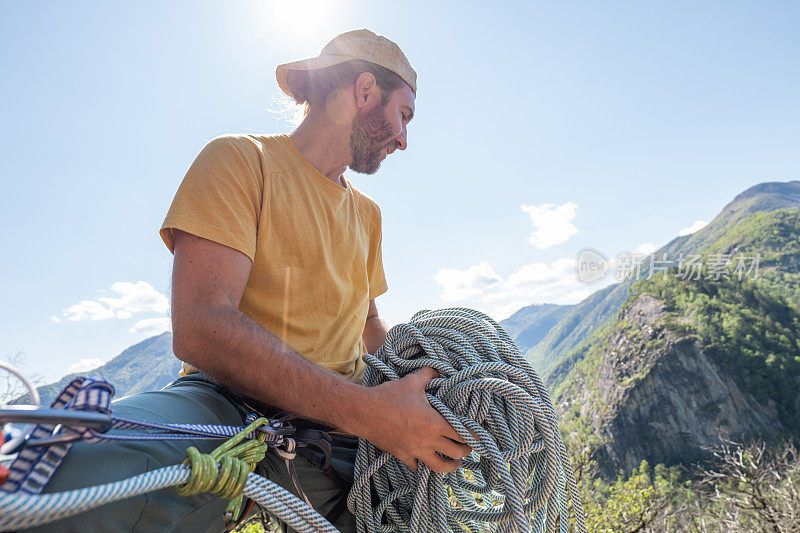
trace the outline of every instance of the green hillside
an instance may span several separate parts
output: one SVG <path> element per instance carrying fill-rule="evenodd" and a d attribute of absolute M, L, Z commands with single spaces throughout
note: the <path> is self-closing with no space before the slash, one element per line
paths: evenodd
<path fill-rule="evenodd" d="M 714 440 L 711 429 L 736 433 L 740 437 L 776 438 L 778 434 L 800 436 L 800 304 L 797 265 L 800 255 L 800 208 L 783 208 L 767 212 L 752 213 L 717 231 L 715 240 L 694 251 L 703 267 L 692 275 L 680 274 L 676 267 L 631 284 L 630 297 L 623 303 L 618 314 L 570 351 L 546 378 L 563 415 L 563 427 L 597 448 L 597 458 L 609 474 L 622 464 L 626 447 L 648 453 L 647 461 L 688 464 L 703 457 L 701 442 Z M 683 448 L 663 446 L 658 427 L 682 426 L 674 420 L 677 415 L 694 419 L 683 426 L 686 431 Z M 759 257 L 758 270 L 734 275 L 737 256 Z M 711 273 L 707 264 L 730 256 L 729 275 Z M 684 400 L 669 398 L 669 390 L 679 382 L 684 389 Z M 728 390 L 716 395 L 710 389 L 722 380 Z M 719 414 L 721 401 L 732 401 L 728 412 Z"/>
<path fill-rule="evenodd" d="M 598 327 L 612 319 L 618 312 L 622 304 L 627 298 L 629 294 L 629 283 L 618 283 L 597 291 L 579 303 L 569 308 L 560 319 L 537 344 L 527 349 L 521 348 L 525 356 L 542 376 L 547 376 L 568 352 L 594 333 Z"/>
<path fill-rule="evenodd" d="M 705 227 L 691 235 L 677 237 L 652 254 L 655 258 L 663 258 L 665 253 L 669 260 L 676 260 L 682 255 L 713 252 L 712 246 L 722 247 L 721 241 L 725 238 L 732 238 L 737 230 L 732 229 L 745 219 L 752 221 L 751 215 L 786 209 L 800 209 L 800 181 L 768 182 L 756 185 L 739 194 Z M 636 280 L 631 279 L 605 287 L 569 309 L 560 321 L 553 326 L 537 345 L 523 351 L 528 359 L 542 376 L 547 376 L 567 355 L 619 312 L 623 303 L 635 294 L 631 289 Z M 797 293 L 796 282 L 786 278 L 782 272 L 797 272 L 797 266 L 786 265 L 776 277 L 781 278 L 780 285 L 783 290 L 791 290 Z M 647 277 L 649 270 L 649 256 L 642 261 L 642 277 Z M 786 240 L 791 240 L 793 233 L 778 231 Z M 753 235 L 754 242 L 759 243 L 762 236 Z"/>
<path fill-rule="evenodd" d="M 540 342 L 543 337 L 557 324 L 572 307 L 571 305 L 546 304 L 535 304 L 521 309 L 506 319 L 502 320 L 500 324 L 523 353 L 528 349 Z"/>
<path fill-rule="evenodd" d="M 759 212 L 742 219 L 737 223 L 720 232 L 717 239 L 701 250 L 700 255 L 705 259 L 717 254 L 759 256 L 759 271 L 755 281 L 767 290 L 780 292 L 790 305 L 800 310 L 800 209 L 784 208 L 769 212 Z"/>

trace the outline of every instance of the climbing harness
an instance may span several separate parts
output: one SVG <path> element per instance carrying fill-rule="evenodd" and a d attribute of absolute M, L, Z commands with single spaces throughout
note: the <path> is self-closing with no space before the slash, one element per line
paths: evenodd
<path fill-rule="evenodd" d="M 0 489 L 0 531 L 36 526 L 92 509 L 104 504 L 175 485 L 181 496 L 208 491 L 231 500 L 225 514 L 229 522 L 235 522 L 240 513 L 242 496 L 252 499 L 300 532 L 337 532 L 335 528 L 308 504 L 272 482 L 252 472 L 269 449 L 290 458 L 298 446 L 294 428 L 280 421 L 248 415 L 245 426 L 155 423 L 111 415 L 110 403 L 115 389 L 106 382 L 77 377 L 61 392 L 48 409 L 13 408 L 0 410 L 0 422 L 38 421 L 24 446 L 8 468 L 8 478 Z M 73 443 L 79 440 L 91 443 L 126 440 L 193 439 L 199 438 L 228 439 L 210 454 L 203 454 L 193 447 L 187 448 L 187 459 L 184 463 L 152 471 L 117 482 L 60 493 L 40 494 Z M 128 431 L 112 434 L 105 433 L 110 429 Z M 131 430 L 145 430 L 131 434 Z"/>
<path fill-rule="evenodd" d="M 352 490 L 339 478 L 343 496 L 328 517 L 334 522 L 346 506 L 355 514 L 359 533 L 472 531 L 539 532 L 568 532 L 568 505 L 571 497 L 578 532 L 585 533 L 583 511 L 569 460 L 559 434 L 554 409 L 542 382 L 502 328 L 485 314 L 462 307 L 416 313 L 410 322 L 390 329 L 385 343 L 375 355 L 365 354 L 364 386 L 375 386 L 427 366 L 436 369 L 441 377 L 431 380 L 426 389 L 428 400 L 473 450 L 456 472 L 443 475 L 432 472 L 423 464 L 415 471 L 363 439 L 359 439 Z M 0 488 L 0 530 L 31 527 L 63 518 L 118 500 L 175 485 L 181 495 L 207 491 L 232 500 L 225 514 L 230 524 L 240 516 L 243 496 L 251 499 L 301 533 L 326 533 L 338 531 L 310 505 L 294 472 L 292 461 L 298 453 L 335 478 L 330 463 L 330 436 L 292 425 L 291 415 L 277 418 L 248 415 L 245 426 L 152 423 L 113 415 L 109 404 L 115 389 L 105 382 L 81 378 L 74 379 L 47 409 L 18 408 L 0 409 L 0 422 L 36 422 L 28 437 L 0 446 L 0 454 L 18 453 L 8 469 L 8 479 Z M 151 439 L 190 439 L 198 437 L 228 439 L 208 455 L 190 446 L 185 463 L 163 468 L 113 483 L 60 493 L 40 494 L 74 441 L 97 442 Z M 257 465 L 270 450 L 284 459 L 300 499 L 255 472 Z M 323 459 L 307 451 L 310 444 L 323 451 Z"/>
<path fill-rule="evenodd" d="M 376 386 L 385 381 L 397 379 L 422 367 L 433 367 L 441 376 L 430 381 L 426 389 L 429 402 L 451 425 L 472 450 L 458 471 L 444 475 L 433 472 L 422 463 L 414 473 L 397 459 L 364 440 L 360 441 L 355 467 L 355 481 L 347 504 L 357 518 L 359 531 L 377 532 L 487 531 L 487 524 L 494 524 L 492 531 L 568 531 L 568 501 L 571 496 L 579 531 L 585 532 L 583 511 L 569 460 L 559 434 L 554 410 L 544 385 L 503 329 L 485 314 L 464 307 L 417 312 L 408 323 L 394 327 L 375 356 L 364 354 L 368 367 L 364 377 L 364 386 Z"/>

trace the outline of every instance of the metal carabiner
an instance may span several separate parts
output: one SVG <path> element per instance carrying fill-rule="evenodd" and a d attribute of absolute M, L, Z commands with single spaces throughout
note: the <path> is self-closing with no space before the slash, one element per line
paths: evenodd
<path fill-rule="evenodd" d="M 43 425 L 55 425 L 85 427 L 104 432 L 112 427 L 113 421 L 110 415 L 96 412 L 51 408 L 40 408 L 33 406 L 16 406 L 12 408 L 0 409 L 0 423 L 31 423 Z"/>
<path fill-rule="evenodd" d="M 49 437 L 38 439 L 26 438 L 24 447 L 48 446 L 54 444 L 67 443 L 81 439 L 81 434 L 73 432 L 59 433 L 64 428 L 77 427 L 93 429 L 103 433 L 112 427 L 113 421 L 110 415 L 95 412 L 52 408 L 38 408 L 34 406 L 16 406 L 12 408 L 0 409 L 0 424 L 5 423 L 48 425 L 55 425 L 53 434 Z"/>

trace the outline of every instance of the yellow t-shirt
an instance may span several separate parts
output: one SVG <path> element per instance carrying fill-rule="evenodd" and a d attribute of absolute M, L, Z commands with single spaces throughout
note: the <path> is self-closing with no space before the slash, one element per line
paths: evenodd
<path fill-rule="evenodd" d="M 318 171 L 305 159 L 288 135 L 225 135 L 211 140 L 196 157 L 179 188 L 160 231 L 161 236 L 170 251 L 174 251 L 174 228 L 237 249 L 251 259 L 252 267 L 239 309 L 307 358 L 356 382 L 361 380 L 365 365 L 361 355 L 367 351 L 362 339 L 369 301 L 387 290 L 381 255 L 381 214 L 377 204 L 341 177 L 344 186 L 336 184 Z M 183 374 L 196 371 L 184 362 Z"/>

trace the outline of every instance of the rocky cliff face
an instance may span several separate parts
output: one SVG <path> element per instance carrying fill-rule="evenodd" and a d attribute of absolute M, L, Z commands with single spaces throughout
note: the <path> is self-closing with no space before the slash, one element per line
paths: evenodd
<path fill-rule="evenodd" d="M 621 311 L 615 327 L 611 329 L 599 355 L 595 377 L 588 374 L 590 368 L 577 368 L 583 390 L 575 403 L 569 399 L 561 403 L 562 411 L 571 404 L 580 406 L 580 417 L 590 422 L 592 431 L 600 437 L 601 445 L 595 450 L 595 458 L 606 475 L 613 476 L 619 467 L 628 471 L 645 459 L 652 463 L 687 463 L 703 458 L 706 454 L 703 448 L 717 443 L 721 434 L 740 439 L 756 436 L 766 437 L 784 430 L 773 402 L 762 404 L 743 389 L 735 371 L 724 367 L 707 354 L 694 336 L 676 333 L 664 326 L 664 303 L 648 294 L 640 294 Z"/>

